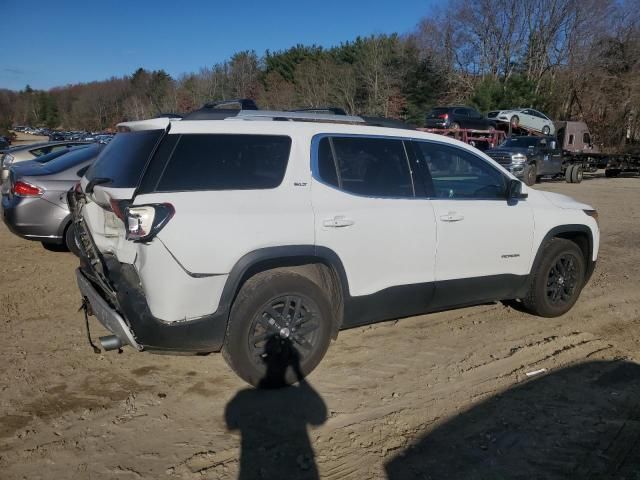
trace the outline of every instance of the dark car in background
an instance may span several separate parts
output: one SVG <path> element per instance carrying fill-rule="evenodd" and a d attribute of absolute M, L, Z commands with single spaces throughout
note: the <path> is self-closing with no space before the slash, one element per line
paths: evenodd
<path fill-rule="evenodd" d="M 23 238 L 42 242 L 44 246 L 56 245 L 65 246 L 74 253 L 78 253 L 70 212 L 67 203 L 66 193 L 78 183 L 86 170 L 95 160 L 104 146 L 100 144 L 93 144 L 86 147 L 71 150 L 56 158 L 45 163 L 35 160 L 16 165 L 9 170 L 9 188 L 7 193 L 2 195 L 2 208 L 4 222 L 13 233 Z"/>
<path fill-rule="evenodd" d="M 9 138 L 2 136 L 0 136 L 0 151 L 9 148 L 11 144 L 11 140 Z"/>
<path fill-rule="evenodd" d="M 434 108 L 426 115 L 425 126 L 428 128 L 445 129 L 462 129 L 491 130 L 495 129 L 495 121 L 486 118 L 474 108 L 466 106 L 447 106 Z"/>

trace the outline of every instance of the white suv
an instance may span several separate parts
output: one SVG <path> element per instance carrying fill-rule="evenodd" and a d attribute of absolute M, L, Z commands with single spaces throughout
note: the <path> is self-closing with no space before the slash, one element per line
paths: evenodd
<path fill-rule="evenodd" d="M 185 352 L 221 352 L 237 374 L 252 385 L 271 386 L 296 382 L 315 368 L 340 329 L 373 322 L 494 301 L 512 300 L 536 315 L 551 317 L 563 314 L 573 306 L 595 266 L 600 239 L 595 209 L 563 195 L 531 190 L 494 161 L 476 149 L 449 138 L 408 129 L 373 126 L 370 119 L 332 114 L 253 111 L 215 111 L 205 108 L 182 119 L 162 118 L 121 124 L 119 132 L 69 197 L 83 253 L 77 277 L 87 314 L 94 314 L 113 334 L 99 340 L 107 351 L 129 345 L 137 349 Z"/>

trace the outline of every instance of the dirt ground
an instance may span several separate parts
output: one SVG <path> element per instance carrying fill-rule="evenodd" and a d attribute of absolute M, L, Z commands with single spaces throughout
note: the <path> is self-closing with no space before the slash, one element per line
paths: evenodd
<path fill-rule="evenodd" d="M 203 479 L 263 478 L 396 479 L 616 478 L 640 480 L 640 196 L 640 177 L 608 179 L 601 177 L 574 184 L 547 181 L 536 188 L 569 194 L 598 208 L 603 239 L 597 269 L 573 311 L 557 319 L 536 318 L 498 303 L 342 331 L 318 369 L 302 385 L 279 391 L 253 391 L 229 371 L 221 356 L 163 356 L 131 351 L 95 355 L 87 345 L 73 272 L 77 262 L 71 254 L 47 251 L 39 244 L 18 239 L 0 225 L 0 477 L 4 479 L 134 479 L 138 478 Z M 529 378 L 526 373 L 547 368 L 546 372 Z M 94 335 L 103 334 L 92 320 Z"/>

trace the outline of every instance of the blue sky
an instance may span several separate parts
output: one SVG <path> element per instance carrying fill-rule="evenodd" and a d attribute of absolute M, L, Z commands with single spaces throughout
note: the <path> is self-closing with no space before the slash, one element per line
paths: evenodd
<path fill-rule="evenodd" d="M 39 89 L 130 74 L 138 68 L 163 69 L 175 76 L 223 61 L 237 51 L 254 49 L 260 56 L 266 50 L 281 50 L 297 44 L 314 44 L 332 46 L 359 36 L 382 33 L 408 32 L 431 11 L 434 0 L 398 0 L 394 1 L 340 0 L 309 1 L 305 0 L 229 0 L 225 1 L 209 0 L 137 0 L 85 1 L 0 0 L 4 29 L 4 40 L 3 57 L 0 63 L 0 88 L 21 89 L 27 84 Z"/>

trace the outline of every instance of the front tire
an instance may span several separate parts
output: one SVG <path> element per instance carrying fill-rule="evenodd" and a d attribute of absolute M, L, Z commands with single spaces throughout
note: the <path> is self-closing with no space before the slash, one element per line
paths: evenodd
<path fill-rule="evenodd" d="M 286 270 L 272 270 L 256 274 L 243 285 L 232 307 L 223 350 L 223 355 L 228 364 L 240 377 L 253 386 L 263 388 L 276 388 L 294 384 L 312 372 L 325 355 L 331 341 L 332 310 L 328 296 L 324 289 L 305 276 Z"/>
<path fill-rule="evenodd" d="M 562 315 L 571 309 L 576 302 L 584 285 L 585 274 L 586 270 L 585 261 L 582 250 L 572 241 L 560 238 L 552 238 L 543 248 L 542 257 L 533 271 L 527 295 L 522 301 L 526 310 L 535 315 L 543 317 L 556 317 Z"/>
<path fill-rule="evenodd" d="M 542 130 L 542 133 L 545 135 L 549 135 L 550 133 L 550 127 L 548 126 L 544 126 Z"/>

